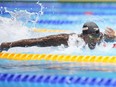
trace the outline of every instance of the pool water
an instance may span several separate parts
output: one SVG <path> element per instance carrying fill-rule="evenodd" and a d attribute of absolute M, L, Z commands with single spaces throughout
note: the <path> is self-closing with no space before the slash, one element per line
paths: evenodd
<path fill-rule="evenodd" d="M 105 32 L 104 31 L 106 27 L 110 27 L 114 29 L 116 29 L 115 22 L 116 16 L 115 18 L 116 13 L 115 8 L 116 10 L 116 3 L 56 3 L 52 2 L 54 3 L 24 2 L 1 2 L 0 5 L 0 27 L 1 25 L 0 32 L 1 32 L 0 39 L 0 43 L 7 41 L 13 41 L 28 38 L 39 37 L 53 34 L 57 34 L 59 33 L 47 32 L 48 33 L 44 32 L 45 33 L 39 32 L 34 32 L 33 30 L 34 28 L 39 29 L 46 29 L 61 30 L 65 30 L 69 33 L 75 32 L 76 33 L 81 33 L 81 31 L 83 24 L 87 21 L 93 21 L 97 23 L 99 25 L 101 32 Z M 4 82 L 4 87 L 8 87 L 9 80 L 8 79 L 11 75 L 15 75 L 10 79 L 14 82 L 11 82 L 12 87 L 16 87 L 15 80 L 14 80 L 17 75 L 30 75 L 30 77 L 34 75 L 53 76 L 59 76 L 59 78 L 64 77 L 62 76 L 71 77 L 80 77 L 97 78 L 97 79 L 101 78 L 105 78 L 103 81 L 107 79 L 107 78 L 114 79 L 114 83 L 116 74 L 115 71 L 116 66 L 113 66 L 109 68 L 108 67 L 104 69 L 107 65 L 105 66 L 101 65 L 93 66 L 98 68 L 99 69 L 94 69 L 90 63 L 90 65 L 82 66 L 79 64 L 69 63 L 61 62 L 63 63 L 48 61 L 17 61 L 1 59 L 0 62 L 0 81 L 4 81 L 0 83 L 0 87 L 2 87 Z M 116 42 L 111 42 L 113 43 L 107 43 L 107 47 L 99 46 L 97 46 L 95 50 L 85 49 L 76 48 L 72 46 L 67 48 L 61 45 L 62 46 L 54 47 L 46 47 L 44 48 L 35 46 L 26 48 L 18 47 L 9 49 L 8 52 L 22 53 L 45 54 L 50 54 L 81 55 L 96 55 L 111 56 L 115 56 L 116 54 L 116 48 L 112 48 L 112 45 Z M 21 78 L 19 83 L 18 81 L 19 87 L 24 87 L 27 85 L 30 87 L 33 85 L 33 82 L 28 83 L 30 82 L 25 83 L 25 81 L 21 80 L 24 78 Z M 65 85 L 58 83 L 57 85 L 58 87 L 65 86 L 75 87 L 75 85 L 69 85 L 65 84 Z M 53 84 L 47 84 L 42 83 L 38 85 L 40 86 L 44 87 L 49 86 L 53 86 Z M 1 73 L 9 73 L 5 80 L 2 79 L 5 75 Z M 77 87 L 83 87 L 83 85 L 77 85 L 79 86 Z M 89 87 L 91 85 L 84 85 Z M 39 87 L 36 83 L 35 86 Z M 98 87 L 97 84 L 96 87 Z M 105 85 L 100 85 L 103 86 Z"/>

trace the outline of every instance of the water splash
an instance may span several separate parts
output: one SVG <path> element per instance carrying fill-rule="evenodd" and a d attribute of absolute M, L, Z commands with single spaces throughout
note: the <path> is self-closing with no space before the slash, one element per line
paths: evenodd
<path fill-rule="evenodd" d="M 16 9 L 12 11 L 13 10 L 8 10 L 8 8 L 6 7 L 1 7 L 0 10 L 1 15 L 5 13 L 9 14 L 11 16 L 9 17 L 10 16 L 6 17 L 8 16 L 4 17 L 0 16 L 0 26 L 1 26 L 0 30 L 1 34 L 0 36 L 2 39 L 1 38 L 0 43 L 2 42 L 11 41 L 23 39 L 28 38 L 30 38 L 34 36 L 30 34 L 32 33 L 31 29 L 34 27 L 35 27 L 36 24 L 39 19 L 40 15 L 43 15 L 43 8 L 44 8 L 42 4 L 38 2 L 37 1 L 37 5 L 41 7 L 40 11 L 36 12 L 30 12 L 26 10 L 20 10 Z M 29 25 L 31 26 L 28 26 Z"/>
<path fill-rule="evenodd" d="M 77 35 L 78 34 L 72 34 L 74 35 L 70 35 L 68 41 L 68 46 L 71 47 L 75 47 L 82 48 L 85 44 L 84 40 Z"/>
<path fill-rule="evenodd" d="M 12 41 L 24 38 L 24 37 L 27 38 L 28 36 L 28 29 L 25 25 L 24 27 L 21 22 L 14 20 L 13 20 L 9 18 L 0 17 L 0 27 L 1 25 L 0 32 L 1 32 L 0 37 L 1 38 L 0 43 L 2 42 L 11 41 Z"/>
<path fill-rule="evenodd" d="M 36 24 L 39 19 L 40 16 L 43 15 L 43 5 L 42 7 L 41 3 L 36 4 L 39 5 L 41 5 L 41 7 L 40 11 L 36 12 L 30 12 L 26 10 L 16 10 L 12 11 L 8 10 L 5 6 L 4 8 L 5 12 L 10 14 L 12 20 L 17 21 L 23 22 L 21 23 L 25 26 L 28 26 L 30 24 L 32 25 L 28 27 L 35 27 Z"/>
<path fill-rule="evenodd" d="M 38 2 L 36 4 L 40 6 L 40 12 L 39 10 L 40 15 L 43 15 L 45 13 L 43 11 L 44 7 L 41 2 L 40 4 L 38 0 Z"/>

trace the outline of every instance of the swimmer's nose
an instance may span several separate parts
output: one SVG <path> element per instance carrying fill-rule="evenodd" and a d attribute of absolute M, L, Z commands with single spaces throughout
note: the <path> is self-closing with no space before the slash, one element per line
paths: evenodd
<path fill-rule="evenodd" d="M 98 39 L 94 39 L 90 41 L 93 43 L 96 43 L 100 40 Z"/>

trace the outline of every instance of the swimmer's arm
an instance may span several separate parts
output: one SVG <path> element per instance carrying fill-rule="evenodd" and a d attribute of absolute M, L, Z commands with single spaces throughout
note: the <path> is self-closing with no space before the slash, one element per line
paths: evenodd
<path fill-rule="evenodd" d="M 57 46 L 62 44 L 67 45 L 69 45 L 67 43 L 69 36 L 69 34 L 60 34 L 58 35 L 53 35 L 39 38 L 25 39 L 17 41 L 11 42 L 6 42 L 1 44 L 0 47 L 2 50 L 8 49 L 12 47 L 21 47 L 36 46 L 44 47 L 49 46 Z"/>
<path fill-rule="evenodd" d="M 105 31 L 104 35 L 104 39 L 109 42 L 112 41 L 116 41 L 116 31 L 111 28 L 107 27 L 107 29 Z"/>

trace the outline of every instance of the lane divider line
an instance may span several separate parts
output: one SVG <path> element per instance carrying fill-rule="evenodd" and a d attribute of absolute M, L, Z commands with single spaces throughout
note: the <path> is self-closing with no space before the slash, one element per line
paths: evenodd
<path fill-rule="evenodd" d="M 14 53 L 7 53 L 1 52 L 0 55 L 0 59 L 4 59 L 15 60 L 45 60 L 49 61 L 47 60 L 51 61 L 66 62 L 83 62 L 98 63 L 116 63 L 116 56 L 83 56 L 69 55 L 65 55 L 51 54 L 28 54 Z"/>
<path fill-rule="evenodd" d="M 34 83 L 35 85 L 36 83 L 36 87 L 37 87 L 38 83 L 39 84 L 46 87 L 46 83 L 51 87 L 53 87 L 52 84 L 56 85 L 61 84 L 64 86 L 70 86 L 74 85 L 87 86 L 85 85 L 90 86 L 96 86 L 98 87 L 99 85 L 104 87 L 108 86 L 106 87 L 115 87 L 116 85 L 116 80 L 115 78 L 111 78 L 95 77 L 88 77 L 80 76 L 82 77 L 76 76 L 67 76 L 51 75 L 41 75 L 33 74 L 35 75 L 31 74 L 16 74 L 0 73 L 0 85 L 5 85 L 7 83 L 11 85 L 13 87 L 18 83 L 21 83 L 17 85 L 21 85 L 21 87 L 27 87 L 25 86 L 31 87 L 33 87 L 28 85 L 30 84 L 34 84 L 32 85 L 35 87 Z M 62 85 L 58 86 L 58 87 L 62 87 L 60 86 Z M 23 85 L 20 84 L 22 83 Z M 24 84 L 25 83 L 27 84 Z"/>
<path fill-rule="evenodd" d="M 41 32 L 45 33 L 43 32 L 54 33 L 60 33 L 71 32 L 68 30 L 62 30 L 54 29 L 56 30 L 52 29 L 46 29 L 42 28 L 44 29 L 38 28 L 40 29 L 32 29 L 33 32 Z"/>

